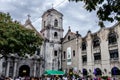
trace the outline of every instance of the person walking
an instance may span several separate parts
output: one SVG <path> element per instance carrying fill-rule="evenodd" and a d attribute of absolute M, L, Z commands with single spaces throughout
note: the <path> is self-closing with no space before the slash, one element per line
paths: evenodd
<path fill-rule="evenodd" d="M 111 80 L 110 76 L 109 78 L 108 76 L 107 80 Z"/>

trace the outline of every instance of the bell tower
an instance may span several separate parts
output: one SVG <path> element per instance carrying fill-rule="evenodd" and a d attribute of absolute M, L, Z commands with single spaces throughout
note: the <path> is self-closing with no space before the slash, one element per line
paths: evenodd
<path fill-rule="evenodd" d="M 45 64 L 45 68 L 47 71 L 47 69 L 51 70 L 54 69 L 56 70 L 61 68 L 61 40 L 63 37 L 63 17 L 62 13 L 61 13 L 56 10 L 52 8 L 53 9 L 50 9 L 44 12 L 42 16 L 42 26 L 41 33 L 45 39 L 44 46 L 44 53 L 46 62 Z"/>
<path fill-rule="evenodd" d="M 59 41 L 63 36 L 63 21 L 62 17 L 63 17 L 62 13 L 61 13 L 56 10 L 52 8 L 52 9 L 47 10 L 42 16 L 42 28 L 41 32 L 45 38 L 49 40 L 50 41 L 55 41 L 53 40 L 57 41 L 55 40 Z"/>

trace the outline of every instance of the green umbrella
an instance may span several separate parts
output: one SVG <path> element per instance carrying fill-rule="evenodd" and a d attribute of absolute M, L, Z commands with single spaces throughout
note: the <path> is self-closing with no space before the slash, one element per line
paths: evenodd
<path fill-rule="evenodd" d="M 51 70 L 47 70 L 43 73 L 46 75 L 64 75 L 65 73 L 63 71 Z"/>

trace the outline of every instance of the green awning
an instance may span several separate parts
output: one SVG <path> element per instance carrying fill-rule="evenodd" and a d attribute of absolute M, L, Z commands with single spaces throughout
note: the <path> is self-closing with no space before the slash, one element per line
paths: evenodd
<path fill-rule="evenodd" d="M 65 73 L 63 71 L 51 70 L 47 70 L 43 73 L 46 75 L 64 75 Z"/>

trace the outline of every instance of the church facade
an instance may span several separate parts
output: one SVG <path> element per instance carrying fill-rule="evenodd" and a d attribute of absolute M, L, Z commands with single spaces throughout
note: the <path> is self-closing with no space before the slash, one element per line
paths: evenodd
<path fill-rule="evenodd" d="M 24 27 L 26 28 L 35 30 L 36 33 L 40 35 L 43 39 L 44 40 L 42 45 L 38 47 L 38 48 L 33 56 L 29 56 L 27 53 L 24 58 L 17 55 L 12 55 L 12 54 L 5 58 L 0 59 L 0 68 L 1 66 L 0 74 L 4 76 L 10 77 L 14 77 L 21 76 L 21 77 L 26 76 L 39 77 L 43 74 L 45 70 L 60 70 L 61 68 L 61 52 L 62 54 L 61 45 L 61 40 L 63 37 L 63 17 L 62 13 L 61 13 L 56 10 L 52 8 L 43 13 L 42 18 L 42 28 L 40 32 L 37 31 L 32 24 L 29 17 L 31 16 L 28 16 L 28 18 L 25 23 Z"/>
<path fill-rule="evenodd" d="M 64 29 L 63 28 L 63 14 L 52 8 L 43 13 L 42 17 L 41 30 L 42 31 L 38 32 L 37 31 L 31 23 L 30 19 L 28 18 L 25 23 L 24 27 L 31 29 L 33 29 L 42 36 L 44 40 L 43 43 L 38 49 L 33 56 L 25 55 L 28 57 L 26 58 L 20 58 L 19 56 L 15 55 L 11 55 L 6 58 L 1 59 L 0 64 L 1 69 L 0 71 L 1 75 L 14 77 L 19 76 L 32 76 L 39 77 L 43 74 L 45 70 L 62 70 L 68 73 L 72 70 L 72 73 L 78 74 L 81 76 L 85 76 L 89 75 L 94 76 L 98 76 L 100 75 L 105 76 L 120 75 L 120 57 L 119 59 L 120 53 L 120 23 L 118 23 L 109 28 L 103 27 L 98 31 L 95 33 L 90 32 L 92 31 L 88 31 L 87 36 L 83 37 L 76 31 L 75 33 L 71 31 L 70 26 L 68 30 L 68 31 L 64 37 L 63 36 Z"/>
<path fill-rule="evenodd" d="M 27 54 L 26 53 L 25 57 L 21 57 L 16 54 L 11 54 L 5 57 L 2 57 L 2 55 L 0 55 L 1 59 L 0 60 L 0 69 L 1 67 L 0 71 L 0 75 L 7 77 L 11 77 L 14 78 L 20 76 L 18 77 L 29 76 L 36 77 L 40 77 L 42 73 L 41 72 L 42 67 L 41 62 L 42 61 L 40 61 L 42 57 L 40 55 L 40 47 L 39 45 L 38 50 L 36 50 L 34 55 L 32 56 L 31 56 Z M 34 30 L 36 34 L 39 34 L 39 32 L 37 32 L 37 31 L 31 23 L 29 16 L 24 25 L 25 28 L 32 29 Z"/>

